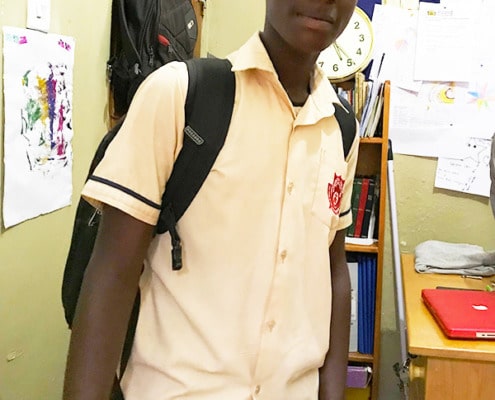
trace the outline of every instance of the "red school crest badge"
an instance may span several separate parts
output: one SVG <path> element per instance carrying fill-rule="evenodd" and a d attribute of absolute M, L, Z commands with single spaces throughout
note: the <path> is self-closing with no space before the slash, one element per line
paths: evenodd
<path fill-rule="evenodd" d="M 343 180 L 341 176 L 334 173 L 334 177 L 333 182 L 328 184 L 328 191 L 329 207 L 337 216 L 340 212 L 340 207 L 343 191 L 345 180 Z"/>

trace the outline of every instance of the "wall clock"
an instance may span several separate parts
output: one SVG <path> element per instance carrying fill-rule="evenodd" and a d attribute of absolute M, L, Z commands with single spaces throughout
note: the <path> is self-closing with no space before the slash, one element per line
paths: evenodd
<path fill-rule="evenodd" d="M 330 81 L 335 83 L 344 81 L 353 77 L 355 73 L 362 71 L 370 62 L 373 50 L 374 39 L 372 23 L 366 13 L 357 6 L 350 20 L 343 32 L 332 45 L 322 51 L 317 61 L 318 64 L 323 70 Z"/>

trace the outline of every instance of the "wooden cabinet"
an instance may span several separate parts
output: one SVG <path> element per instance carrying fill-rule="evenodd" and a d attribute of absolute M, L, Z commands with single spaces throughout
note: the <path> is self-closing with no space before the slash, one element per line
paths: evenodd
<path fill-rule="evenodd" d="M 369 389 L 361 390 L 348 390 L 347 400 L 368 398 L 372 400 L 378 400 L 380 356 L 381 307 L 382 297 L 382 288 L 385 220 L 387 193 L 388 129 L 390 84 L 386 81 L 384 89 L 383 119 L 381 137 L 361 138 L 356 175 L 375 175 L 379 176 L 380 193 L 378 218 L 376 222 L 378 226 L 378 240 L 370 245 L 346 244 L 346 251 L 354 253 L 364 253 L 376 255 L 376 283 L 374 303 L 375 308 L 373 350 L 372 354 L 364 354 L 356 352 L 349 353 L 349 363 L 355 365 L 363 365 L 372 367 L 372 377 Z"/>
<path fill-rule="evenodd" d="M 490 282 L 491 278 L 484 278 L 480 280 L 465 279 L 458 275 L 430 274 L 421 274 L 414 271 L 414 254 L 403 254 L 401 258 L 402 264 L 402 276 L 406 317 L 408 351 L 411 355 L 411 363 L 409 367 L 409 400 L 416 400 L 493 400 L 495 396 L 493 385 L 495 378 L 495 342 L 488 340 L 451 340 L 445 336 L 421 300 L 421 289 L 426 288 L 434 288 L 438 286 L 456 287 L 483 290 Z"/>

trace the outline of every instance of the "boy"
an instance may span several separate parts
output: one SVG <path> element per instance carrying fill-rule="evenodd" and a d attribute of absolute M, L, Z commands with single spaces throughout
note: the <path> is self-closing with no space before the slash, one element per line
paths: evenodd
<path fill-rule="evenodd" d="M 177 226 L 183 245 L 183 269 L 172 271 L 169 234 L 152 236 L 159 212 L 161 196 L 182 142 L 187 74 L 184 64 L 174 62 L 159 69 L 145 81 L 134 98 L 124 124 L 82 194 L 104 208 L 100 231 L 82 288 L 73 327 L 64 388 L 64 400 L 108 400 L 133 301 L 139 285 L 141 296 L 141 306 L 132 353 L 121 383 L 126 400 L 214 399 L 325 400 L 344 399 L 350 315 L 350 286 L 344 247 L 345 228 L 351 223 L 350 200 L 359 140 L 355 140 L 348 157 L 344 160 L 341 137 L 332 103 L 339 100 L 328 81 L 315 65 L 319 52 L 331 44 L 347 25 L 357 0 L 266 0 L 265 28 L 230 57 L 236 76 L 236 98 L 227 140 L 204 184 Z"/>

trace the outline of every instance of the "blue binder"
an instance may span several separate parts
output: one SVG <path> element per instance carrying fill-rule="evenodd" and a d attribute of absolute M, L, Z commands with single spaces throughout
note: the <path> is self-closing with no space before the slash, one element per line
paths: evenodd
<path fill-rule="evenodd" d="M 358 352 L 365 354 L 369 354 L 373 353 L 375 309 L 376 283 L 376 255 L 360 255 L 358 258 Z"/>

